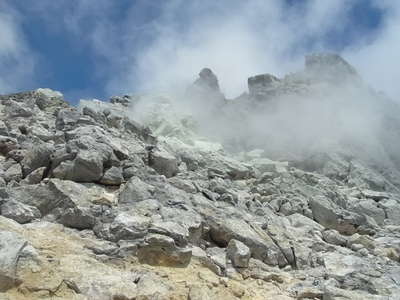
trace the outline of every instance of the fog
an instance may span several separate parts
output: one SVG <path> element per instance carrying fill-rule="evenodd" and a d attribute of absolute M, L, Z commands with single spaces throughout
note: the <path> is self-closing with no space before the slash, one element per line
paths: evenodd
<path fill-rule="evenodd" d="M 118 3 L 105 0 L 59 1 L 44 0 L 31 7 L 27 5 L 25 12 L 40 16 L 55 33 L 66 35 L 77 48 L 84 47 L 92 56 L 97 69 L 95 76 L 104 80 L 97 88 L 104 88 L 107 94 L 165 93 L 170 100 L 177 119 L 182 115 L 193 117 L 199 134 L 224 143 L 228 149 L 239 151 L 259 147 L 285 152 L 306 153 L 314 149 L 333 149 L 337 143 L 355 146 L 359 149 L 367 149 L 376 156 L 391 157 L 397 148 L 396 135 L 387 134 L 388 120 L 397 120 L 396 114 L 397 106 L 375 92 L 380 90 L 397 103 L 400 94 L 398 56 L 400 44 L 400 5 L 398 1 L 380 0 L 338 0 L 270 1 L 252 0 L 212 1 L 204 0 L 135 1 L 124 13 L 121 20 L 116 20 L 114 12 L 118 7 Z M 218 77 L 221 91 L 227 99 L 234 99 L 247 91 L 247 78 L 258 74 L 269 73 L 281 78 L 292 72 L 296 73 L 302 70 L 306 54 L 325 51 L 338 53 L 357 69 L 363 81 L 375 90 L 353 84 L 315 87 L 310 92 L 300 96 L 296 94 L 280 96 L 260 104 L 250 100 L 220 103 L 211 96 L 193 97 L 185 91 L 195 79 L 203 67 L 211 68 Z M 0 90 L 7 91 L 25 87 L 34 80 L 34 66 L 40 67 L 40 62 L 22 29 L 23 17 L 15 8 L 12 1 L 5 0 L 0 5 L 0 34 L 2 38 L 0 45 Z M 382 20 L 367 30 L 354 15 L 354 11 L 363 7 L 360 3 L 375 9 Z M 131 114 L 136 118 L 143 119 L 144 112 L 139 108 L 147 106 L 139 103 Z M 154 14 L 154 18 L 143 17 Z"/>
<path fill-rule="evenodd" d="M 295 159 L 321 152 L 339 151 L 389 165 L 398 160 L 397 133 L 388 134 L 388 128 L 399 126 L 396 115 L 399 111 L 397 105 L 379 92 L 383 92 L 396 102 L 399 94 L 399 85 L 394 82 L 399 71 L 395 57 L 400 44 L 399 35 L 395 34 L 400 23 L 398 5 L 390 1 L 371 1 L 372 5 L 382 10 L 384 20 L 379 28 L 370 33 L 353 31 L 352 42 L 336 49 L 328 40 L 331 35 L 340 35 L 356 26 L 351 18 L 350 10 L 358 1 L 305 1 L 289 7 L 282 1 L 234 1 L 234 5 L 194 1 L 184 6 L 181 1 L 173 1 L 164 7 L 164 17 L 158 25 L 156 38 L 143 52 L 132 66 L 131 73 L 138 79 L 140 90 L 147 92 L 162 91 L 168 95 L 172 104 L 168 109 L 177 113 L 173 117 L 189 115 L 195 120 L 197 132 L 223 144 L 227 149 L 237 152 L 260 148 L 265 149 L 269 156 L 278 159 Z M 199 72 L 203 67 L 210 67 L 218 77 L 221 90 L 225 97 L 231 100 L 248 91 L 247 78 L 257 74 L 270 73 L 283 79 L 286 74 L 302 72 L 305 54 L 326 51 L 339 53 L 358 70 L 359 78 L 339 84 L 328 82 L 312 82 L 309 92 L 299 95 L 295 92 L 275 97 L 265 101 L 253 101 L 247 97 L 223 103 L 212 95 L 195 96 L 185 93 L 185 89 L 196 79 Z M 111 80 L 109 88 L 122 88 L 127 82 L 117 76 L 118 82 Z M 134 118 L 144 119 L 140 102 L 133 111 Z M 174 18 L 179 10 L 186 16 L 184 25 Z M 289 84 L 282 87 L 289 89 L 293 87 Z"/>

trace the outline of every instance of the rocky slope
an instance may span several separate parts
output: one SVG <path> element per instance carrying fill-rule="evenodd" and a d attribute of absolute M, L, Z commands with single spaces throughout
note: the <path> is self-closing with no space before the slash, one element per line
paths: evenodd
<path fill-rule="evenodd" d="M 159 96 L 149 95 L 114 97 L 108 102 L 82 101 L 79 108 L 69 106 L 60 93 L 46 89 L 1 96 L 0 113 L 0 299 L 313 299 L 400 299 L 400 199 L 397 137 L 399 133 L 397 106 L 369 89 L 351 66 L 337 55 L 308 56 L 305 70 L 280 79 L 268 73 L 249 78 L 249 92 L 233 100 L 225 99 L 219 88 L 218 80 L 211 70 L 203 69 L 198 80 L 185 92 L 184 99 L 192 110 L 175 109 L 178 103 L 168 95 Z M 296 110 L 311 104 L 314 109 L 333 95 L 349 94 L 357 99 L 339 110 L 344 113 L 362 104 L 361 114 L 371 125 L 370 110 L 379 117 L 379 127 L 368 127 L 368 135 L 363 135 L 334 126 L 327 142 L 314 129 L 299 142 L 295 139 L 304 128 L 307 111 Z M 297 124 L 274 135 L 268 130 L 287 107 L 295 106 L 293 116 L 302 114 L 304 118 L 295 119 Z M 262 116 L 271 121 L 257 133 L 255 120 Z M 331 125 L 340 114 L 326 118 Z"/>

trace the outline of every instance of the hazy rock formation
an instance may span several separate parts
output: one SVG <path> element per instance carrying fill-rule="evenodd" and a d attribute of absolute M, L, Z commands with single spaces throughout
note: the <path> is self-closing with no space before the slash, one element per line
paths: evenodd
<path fill-rule="evenodd" d="M 176 103 L 170 97 L 149 95 L 114 97 L 108 102 L 83 100 L 79 108 L 71 107 L 63 100 L 61 94 L 47 89 L 0 96 L 0 299 L 335 299 L 400 299 L 400 181 L 398 149 L 394 143 L 400 129 L 395 105 L 375 113 L 390 117 L 384 127 L 355 134 L 334 126 L 325 131 L 329 144 L 322 141 L 319 129 L 326 124 L 315 121 L 314 126 L 303 126 L 304 119 L 318 119 L 306 107 L 320 110 L 319 100 L 326 106 L 334 95 L 366 95 L 375 101 L 382 99 L 362 84 L 354 69 L 337 55 L 308 56 L 305 70 L 280 78 L 267 74 L 249 78 L 249 93 L 228 102 L 221 96 L 217 77 L 208 69 L 204 69 L 194 85 L 209 91 L 184 100 L 210 104 L 205 110 L 212 118 L 204 120 L 183 110 L 175 110 Z M 328 120 L 330 124 L 349 111 L 355 129 L 364 124 L 352 112 L 360 103 L 345 100 L 348 105 L 340 108 L 340 114 Z M 268 126 L 258 128 L 257 117 L 269 121 Z M 370 114 L 361 114 L 371 122 Z M 215 95 L 225 101 L 215 102 Z M 237 152 L 226 152 L 225 146 Z M 278 133 L 266 136 L 265 131 Z"/>
<path fill-rule="evenodd" d="M 203 89 L 208 89 L 212 91 L 218 92 L 221 90 L 220 89 L 217 77 L 212 71 L 212 70 L 208 68 L 205 68 L 201 70 L 199 74 L 199 78 L 194 82 L 194 85 L 198 86 Z"/>

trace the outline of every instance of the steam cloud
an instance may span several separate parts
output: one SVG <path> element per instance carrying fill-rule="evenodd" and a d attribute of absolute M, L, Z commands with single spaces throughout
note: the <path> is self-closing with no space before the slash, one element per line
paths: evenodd
<path fill-rule="evenodd" d="M 180 0 L 158 1 L 135 1 L 125 10 L 123 19 L 115 19 L 115 12 L 122 3 L 105 0 L 79 0 L 61 1 L 43 0 L 32 5 L 20 5 L 15 1 L 4 0 L 0 5 L 1 38 L 0 47 L 0 66 L 7 66 L 12 62 L 18 66 L 11 72 L 2 67 L 0 77 L 3 91 L 23 89 L 28 86 L 27 81 L 42 70 L 40 55 L 26 42 L 27 38 L 22 30 L 23 19 L 21 14 L 33 14 L 45 21 L 49 29 L 69 39 L 79 48 L 83 48 L 94 57 L 98 74 L 103 74 L 101 78 L 105 80 L 105 89 L 108 94 L 115 94 L 157 90 L 180 86 L 193 81 L 201 68 L 210 67 L 219 77 L 223 92 L 229 97 L 234 97 L 246 90 L 246 78 L 253 75 L 267 72 L 279 76 L 300 69 L 304 55 L 311 52 L 330 51 L 338 52 L 359 70 L 362 76 L 375 88 L 388 94 L 393 98 L 399 98 L 400 86 L 394 82 L 399 76 L 400 69 L 395 64 L 399 50 L 400 5 L 397 1 L 359 0 L 320 1 L 316 0 L 292 1 L 271 0 L 229 1 L 186 1 Z M 360 4 L 373 6 L 381 12 L 383 22 L 373 31 L 363 31 L 351 13 Z M 336 45 L 332 38 L 346 36 L 349 40 L 343 45 Z"/>
<path fill-rule="evenodd" d="M 400 3 L 393 1 L 366 1 L 381 12 L 383 21 L 375 31 L 365 32 L 359 29 L 351 13 L 361 0 L 320 1 L 316 0 L 294 1 L 263 1 L 259 0 L 243 1 L 185 1 L 181 0 L 159 1 L 137 1 L 126 10 L 124 19 L 116 22 L 113 11 L 119 4 L 105 0 L 83 0 L 61 1 L 43 0 L 31 7 L 26 7 L 24 13 L 34 13 L 41 16 L 54 31 L 65 34 L 76 42 L 77 47 L 86 47 L 95 58 L 99 73 L 104 74 L 107 93 L 112 94 L 158 91 L 163 90 L 176 93 L 195 80 L 197 73 L 204 67 L 209 67 L 218 75 L 222 92 L 229 98 L 234 98 L 247 90 L 246 81 L 249 76 L 262 73 L 271 73 L 279 77 L 302 68 L 304 55 L 311 52 L 332 51 L 338 52 L 359 70 L 361 75 L 371 86 L 388 94 L 392 99 L 397 100 L 400 93 L 400 85 L 396 83 L 400 70 L 395 63 L 400 49 Z M 381 114 L 376 114 L 376 110 L 386 110 L 381 106 L 390 104 L 377 104 L 367 95 L 355 89 L 339 89 L 330 94 L 316 95 L 300 102 L 293 98 L 276 104 L 274 110 L 262 109 L 248 120 L 244 131 L 236 119 L 228 125 L 220 122 L 218 116 L 208 115 L 198 121 L 204 125 L 201 129 L 207 134 L 215 134 L 232 139 L 236 135 L 247 135 L 252 144 L 273 145 L 275 140 L 285 145 L 290 142 L 300 140 L 296 145 L 301 149 L 325 137 L 333 138 L 337 136 L 351 140 L 358 139 L 364 142 L 375 140 L 382 128 Z M 0 5 L 0 34 L 2 38 L 0 45 L 0 88 L 4 91 L 23 89 L 34 74 L 34 68 L 40 61 L 27 43 L 22 28 L 22 21 L 12 2 L 5 0 Z M 181 92 L 178 101 L 187 105 L 178 109 L 197 111 L 205 104 L 195 104 L 191 107 Z M 342 45 L 333 43 L 329 37 L 346 35 L 350 41 Z M 141 20 L 143 9 L 150 14 L 154 13 L 156 17 L 150 20 Z M 218 126 L 224 130 L 218 132 L 212 132 Z M 8 72 L 10 64 L 14 65 L 13 72 Z"/>

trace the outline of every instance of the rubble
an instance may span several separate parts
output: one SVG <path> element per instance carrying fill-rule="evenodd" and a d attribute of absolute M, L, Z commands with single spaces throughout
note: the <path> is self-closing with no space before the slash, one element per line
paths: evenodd
<path fill-rule="evenodd" d="M 325 152 L 306 151 L 305 157 L 288 148 L 280 154 L 281 159 L 269 156 L 268 142 L 261 151 L 249 140 L 250 151 L 239 153 L 226 150 L 233 144 L 215 141 L 216 135 L 206 138 L 196 130 L 196 120 L 169 111 L 173 105 L 151 110 L 137 121 L 131 110 L 148 96 L 115 96 L 108 102 L 84 100 L 79 108 L 69 106 L 60 93 L 47 89 L 0 96 L 0 299 L 11 299 L 351 299 L 400 299 L 400 179 L 396 164 L 376 158 L 373 165 L 369 158 L 346 148 L 330 148 Z M 321 84 L 336 85 L 345 78 L 359 78 L 356 71 L 343 59 L 335 55 L 316 55 L 307 57 L 305 70 L 279 79 L 269 73 L 249 78 L 249 94 L 226 104 L 216 76 L 210 69 L 203 69 L 194 85 L 203 91 L 188 89 L 187 95 L 194 91 L 196 97 L 216 97 L 221 100 L 215 107 L 219 119 L 228 118 L 227 111 L 232 108 L 244 123 L 251 110 L 236 110 L 253 104 L 256 109 L 274 101 L 286 101 L 280 96 L 307 93 Z M 382 141 L 381 147 L 394 154 Z"/>

